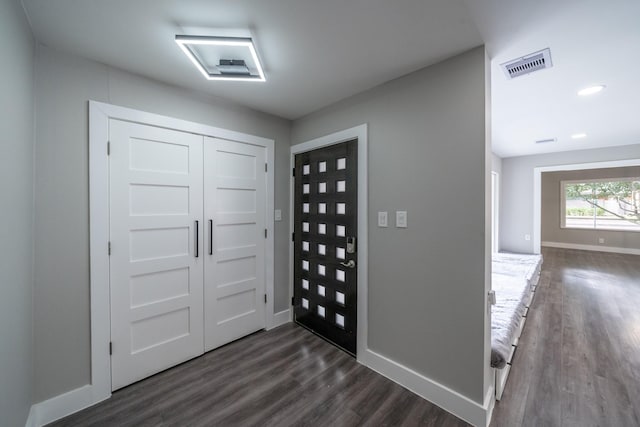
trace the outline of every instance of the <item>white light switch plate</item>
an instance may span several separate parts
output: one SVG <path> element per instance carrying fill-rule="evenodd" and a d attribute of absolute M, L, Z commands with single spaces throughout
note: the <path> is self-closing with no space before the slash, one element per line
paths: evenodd
<path fill-rule="evenodd" d="M 378 211 L 378 226 L 381 227 L 388 227 L 388 212 L 384 211 L 380 211 L 379 213 Z"/>
<path fill-rule="evenodd" d="M 407 228 L 407 212 L 405 211 L 396 211 L 396 227 L 399 228 Z"/>
<path fill-rule="evenodd" d="M 282 211 L 280 209 L 276 209 L 274 213 L 274 217 L 275 221 L 281 221 L 282 219 Z"/>

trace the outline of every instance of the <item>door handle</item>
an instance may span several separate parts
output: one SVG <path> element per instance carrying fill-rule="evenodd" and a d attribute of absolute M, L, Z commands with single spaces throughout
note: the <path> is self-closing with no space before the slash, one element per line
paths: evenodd
<path fill-rule="evenodd" d="M 200 221 L 196 220 L 194 230 L 195 228 L 195 256 L 196 258 L 199 257 L 199 222 Z"/>
<path fill-rule="evenodd" d="M 211 218 L 209 221 L 209 255 L 213 255 L 213 221 Z"/>
<path fill-rule="evenodd" d="M 350 260 L 347 262 L 340 262 L 341 265 L 348 268 L 354 268 L 356 267 L 356 263 L 354 260 Z"/>

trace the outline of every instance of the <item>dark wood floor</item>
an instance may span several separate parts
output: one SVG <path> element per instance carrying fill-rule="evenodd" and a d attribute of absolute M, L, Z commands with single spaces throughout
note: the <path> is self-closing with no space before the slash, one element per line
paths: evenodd
<path fill-rule="evenodd" d="M 640 256 L 544 248 L 544 265 L 539 286 L 522 335 L 502 400 L 496 404 L 491 426 L 609 426 L 613 427 L 640 426 Z"/>
<path fill-rule="evenodd" d="M 56 426 L 329 426 L 468 426 L 464 422 L 371 370 L 359 364 L 350 356 L 300 327 L 289 324 L 267 332 L 260 332 L 116 392 L 106 401 L 52 424 Z"/>
<path fill-rule="evenodd" d="M 467 424 L 358 363 L 351 357 L 302 328 L 289 324 L 271 331 L 258 333 L 116 392 L 111 399 L 54 423 L 58 426 L 359 426 L 403 425 L 408 426 L 463 426 Z M 640 257 L 636 256 L 544 248 L 545 261 L 540 281 L 502 400 L 495 406 L 492 427 L 513 426 L 640 426 Z"/>

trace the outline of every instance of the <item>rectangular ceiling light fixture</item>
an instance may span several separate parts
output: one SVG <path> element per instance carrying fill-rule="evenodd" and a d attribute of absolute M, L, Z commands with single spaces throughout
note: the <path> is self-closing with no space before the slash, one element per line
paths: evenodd
<path fill-rule="evenodd" d="M 252 39 L 247 37 L 220 37 L 176 35 L 174 40 L 185 54 L 207 80 L 248 81 L 262 82 L 266 81 L 265 76 L 254 45 Z M 241 64 L 248 71 L 239 73 L 228 66 L 232 64 Z"/>

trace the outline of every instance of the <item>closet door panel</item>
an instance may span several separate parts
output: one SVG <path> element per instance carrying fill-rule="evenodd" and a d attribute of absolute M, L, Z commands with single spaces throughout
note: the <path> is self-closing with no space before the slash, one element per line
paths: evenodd
<path fill-rule="evenodd" d="M 120 388 L 203 353 L 203 243 L 202 136 L 116 120 L 110 120 L 110 239 L 112 252 L 110 258 L 111 328 L 113 348 L 112 361 L 112 390 Z"/>
<path fill-rule="evenodd" d="M 206 233 L 205 282 L 204 288 L 205 350 L 210 350 L 247 335 L 265 327 L 265 239 L 266 195 L 265 148 L 241 143 L 205 137 L 204 146 L 204 190 Z"/>

